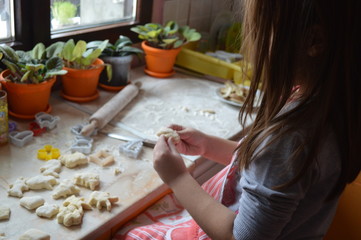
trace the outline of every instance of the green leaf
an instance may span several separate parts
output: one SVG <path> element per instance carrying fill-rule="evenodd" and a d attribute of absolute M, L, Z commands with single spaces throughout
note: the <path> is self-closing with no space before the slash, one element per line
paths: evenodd
<path fill-rule="evenodd" d="M 49 58 L 56 57 L 60 57 L 61 55 L 62 50 L 63 52 L 63 48 L 65 43 L 60 41 L 58 42 L 56 42 L 50 45 L 50 46 L 46 48 L 46 57 Z"/>
<path fill-rule="evenodd" d="M 44 77 L 44 79 L 47 79 L 57 75 L 64 75 L 68 72 L 65 70 L 58 70 L 55 69 L 47 71 Z"/>
<path fill-rule="evenodd" d="M 80 60 L 81 64 L 86 66 L 90 65 L 99 57 L 102 52 L 102 50 L 98 48 L 99 49 L 96 49 L 89 54 L 85 57 Z"/>
<path fill-rule="evenodd" d="M 73 59 L 80 58 L 81 58 L 87 49 L 86 42 L 82 40 L 79 40 L 75 46 L 73 50 Z"/>
<path fill-rule="evenodd" d="M 31 72 L 32 71 L 27 71 L 22 77 L 20 80 L 20 82 L 26 82 L 30 76 Z"/>
<path fill-rule="evenodd" d="M 18 62 L 19 60 L 19 58 L 15 51 L 16 50 L 14 50 L 10 47 L 6 45 L 2 45 L 4 46 L 0 46 L 0 52 L 2 52 L 5 58 L 10 61 L 13 62 Z"/>
<path fill-rule="evenodd" d="M 46 68 L 49 70 L 47 71 L 52 70 L 61 70 L 64 66 L 63 61 L 58 57 L 53 57 L 49 59 L 46 62 Z"/>
<path fill-rule="evenodd" d="M 39 43 L 34 46 L 34 47 L 30 52 L 30 54 L 31 58 L 41 60 L 39 59 L 44 59 L 45 57 L 45 45 L 43 43 Z"/>
<path fill-rule="evenodd" d="M 61 57 L 64 59 L 68 61 L 72 61 L 76 58 L 73 57 L 73 52 L 75 45 L 75 44 L 73 39 L 69 39 L 65 44 L 61 53 Z"/>

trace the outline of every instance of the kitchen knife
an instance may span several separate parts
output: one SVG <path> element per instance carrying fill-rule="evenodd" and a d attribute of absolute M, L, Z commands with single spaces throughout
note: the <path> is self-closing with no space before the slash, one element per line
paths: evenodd
<path fill-rule="evenodd" d="M 124 141 L 139 141 L 139 140 L 143 142 L 143 145 L 147 147 L 154 148 L 154 147 L 156 143 L 157 142 L 147 139 L 135 138 L 122 135 L 114 133 L 108 133 L 100 131 L 100 133 L 101 133 L 111 138 L 112 138 Z"/>

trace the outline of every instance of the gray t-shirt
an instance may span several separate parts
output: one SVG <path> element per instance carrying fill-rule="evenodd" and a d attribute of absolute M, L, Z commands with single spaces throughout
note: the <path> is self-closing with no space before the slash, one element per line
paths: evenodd
<path fill-rule="evenodd" d="M 301 137 L 297 132 L 267 147 L 250 165 L 248 169 L 242 171 L 238 177 L 236 189 L 236 201 L 228 207 L 234 211 L 239 210 L 234 222 L 233 233 L 236 239 L 250 239 L 254 240 L 275 239 L 287 239 L 291 240 L 302 239 L 322 239 L 332 221 L 336 210 L 338 199 L 326 201 L 328 195 L 335 185 L 340 174 L 341 162 L 337 145 L 334 137 L 331 133 L 322 144 L 317 163 L 310 167 L 305 175 L 296 183 L 286 189 L 276 190 L 272 187 L 283 184 L 295 176 L 296 169 L 300 167 L 303 160 L 302 156 L 295 161 L 292 168 L 286 168 L 285 162 L 290 158 L 291 150 L 297 146 Z M 268 143 L 268 138 L 260 148 Z"/>

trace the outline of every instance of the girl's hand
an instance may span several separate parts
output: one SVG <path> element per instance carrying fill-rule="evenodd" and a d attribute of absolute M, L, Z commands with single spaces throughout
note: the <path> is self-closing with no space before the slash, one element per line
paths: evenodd
<path fill-rule="evenodd" d="M 182 126 L 173 124 L 168 127 L 176 131 L 180 137 L 181 142 L 177 142 L 175 146 L 178 151 L 183 154 L 188 155 L 203 155 L 205 152 L 207 135 L 199 131 L 192 128 L 186 128 Z"/>
<path fill-rule="evenodd" d="M 180 176 L 188 172 L 183 160 L 173 143 L 171 138 L 167 139 L 163 136 L 160 136 L 154 148 L 153 153 L 153 165 L 155 170 L 157 171 L 163 182 L 170 186 L 171 186 L 174 181 Z"/>

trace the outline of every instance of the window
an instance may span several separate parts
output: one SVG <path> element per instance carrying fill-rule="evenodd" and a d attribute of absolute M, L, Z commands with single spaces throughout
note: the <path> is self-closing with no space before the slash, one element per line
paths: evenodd
<path fill-rule="evenodd" d="M 153 0 L 0 0 L 4 7 L 0 7 L 0 11 L 6 10 L 9 5 L 7 12 L 11 12 L 11 4 L 13 1 L 13 19 L 14 26 L 12 31 L 14 35 L 7 40 L 11 41 L 11 45 L 17 48 L 27 50 L 31 49 L 36 43 L 41 42 L 47 45 L 57 41 L 66 41 L 70 38 L 86 41 L 108 39 L 114 42 L 121 34 L 130 37 L 135 43 L 140 41 L 135 33 L 129 30 L 133 25 L 144 24 L 151 21 L 153 4 Z M 4 42 L 4 38 L 0 38 L 0 42 Z M 64 4 L 60 9 L 60 3 Z M 5 29 L 12 29 L 10 26 Z M 56 5 L 59 9 L 55 9 Z M 1 33 L 3 28 L 1 27 Z"/>
<path fill-rule="evenodd" d="M 9 42 L 7 41 L 12 41 L 14 37 L 14 24 L 13 26 L 14 21 L 13 6 L 13 1 L 9 0 L 0 0 L 0 41 Z"/>

